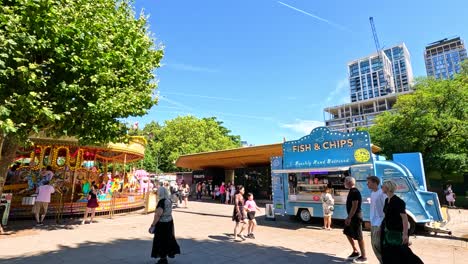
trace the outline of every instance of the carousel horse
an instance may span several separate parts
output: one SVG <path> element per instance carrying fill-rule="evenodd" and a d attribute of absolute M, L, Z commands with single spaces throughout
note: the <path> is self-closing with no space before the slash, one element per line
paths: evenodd
<path fill-rule="evenodd" d="M 88 181 L 87 181 L 83 184 L 82 189 L 82 193 L 83 193 L 86 198 L 91 189 L 91 183 Z"/>
<path fill-rule="evenodd" d="M 120 188 L 120 182 L 119 178 L 115 178 L 111 188 L 112 193 L 114 192 L 118 192 Z"/>

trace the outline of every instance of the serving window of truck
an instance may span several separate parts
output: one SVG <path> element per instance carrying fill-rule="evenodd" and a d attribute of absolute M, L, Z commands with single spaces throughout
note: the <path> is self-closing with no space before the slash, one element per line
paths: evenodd
<path fill-rule="evenodd" d="M 407 212 L 412 222 L 420 224 L 443 220 L 441 214 L 439 201 L 435 193 L 427 192 L 421 153 L 406 153 L 394 155 L 395 161 L 388 161 L 376 158 L 372 153 L 372 147 L 369 133 L 365 131 L 359 131 L 348 133 L 334 132 L 325 127 L 320 127 L 313 130 L 310 134 L 298 140 L 283 142 L 283 157 L 271 157 L 272 184 L 273 190 L 273 202 L 276 214 L 285 214 L 298 216 L 304 221 L 308 221 L 312 217 L 323 217 L 321 195 L 327 186 L 335 200 L 333 219 L 345 219 L 347 215 L 345 205 L 348 192 L 344 185 L 345 176 L 353 176 L 356 180 L 356 186 L 360 191 L 363 199 L 362 206 L 365 221 L 369 219 L 370 197 L 370 191 L 367 187 L 367 177 L 371 175 L 377 175 L 381 180 L 390 179 L 396 182 L 398 187 L 396 193 L 407 203 Z"/>
<path fill-rule="evenodd" d="M 282 169 L 272 168 L 274 176 L 278 177 L 285 176 L 284 185 L 288 187 L 284 189 L 284 194 L 285 202 L 290 206 L 284 206 L 289 214 L 294 214 L 298 207 L 304 207 L 293 203 L 319 203 L 321 206 L 321 195 L 325 188 L 329 187 L 332 195 L 334 196 L 336 204 L 345 203 L 348 192 L 345 188 L 344 183 L 344 178 L 349 175 L 350 167 L 356 165 L 361 165 L 353 170 L 362 176 L 356 178 L 366 180 L 367 176 L 372 174 L 373 158 L 372 160 L 370 137 L 368 132 L 360 132 L 348 133 L 332 132 L 328 128 L 322 127 L 313 130 L 311 134 L 298 140 L 285 142 L 283 146 Z M 280 206 L 275 205 L 275 208 L 283 208 Z M 272 159 L 280 159 L 280 157 L 276 157 Z M 276 190 L 277 193 L 281 190 Z"/>

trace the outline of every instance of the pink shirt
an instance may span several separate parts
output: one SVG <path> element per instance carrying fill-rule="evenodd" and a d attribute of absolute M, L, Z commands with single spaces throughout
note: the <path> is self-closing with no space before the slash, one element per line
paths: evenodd
<path fill-rule="evenodd" d="M 223 184 L 220 188 L 220 193 L 223 194 L 225 193 L 225 188 Z"/>
<path fill-rule="evenodd" d="M 256 208 L 257 206 L 254 200 L 247 200 L 245 203 L 245 207 L 249 209 L 249 211 L 256 211 Z"/>
<path fill-rule="evenodd" d="M 38 187 L 38 194 L 36 198 L 36 201 L 41 202 L 45 202 L 50 203 L 51 194 L 55 192 L 55 188 L 50 185 L 45 185 Z"/>

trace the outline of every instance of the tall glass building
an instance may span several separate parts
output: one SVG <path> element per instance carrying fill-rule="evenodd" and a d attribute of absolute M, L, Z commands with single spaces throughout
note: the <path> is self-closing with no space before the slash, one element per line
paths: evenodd
<path fill-rule="evenodd" d="M 446 38 L 432 43 L 425 47 L 425 60 L 427 75 L 435 77 L 437 79 L 449 79 L 453 78 L 454 74 L 459 73 L 461 69 L 461 62 L 467 57 L 467 53 L 463 42 L 459 37 L 455 37 L 450 39 Z"/>
<path fill-rule="evenodd" d="M 351 103 L 324 108 L 324 117 L 326 126 L 335 131 L 349 132 L 354 131 L 359 127 L 368 127 L 373 125 L 376 116 L 383 112 L 391 110 L 396 102 L 398 95 L 412 92 L 411 87 L 413 80 L 413 74 L 410 59 L 410 54 L 404 43 L 385 49 L 378 54 L 377 53 L 348 63 L 348 69 L 350 89 L 350 95 Z"/>
<path fill-rule="evenodd" d="M 404 43 L 384 50 L 385 53 L 392 63 L 392 69 L 395 88 L 395 92 L 399 93 L 403 92 L 407 92 L 411 90 L 411 86 L 413 81 L 413 75 L 409 51 Z"/>
<path fill-rule="evenodd" d="M 387 95 L 394 92 L 394 86 L 391 68 L 392 70 L 391 62 L 384 52 L 380 52 L 380 54 L 375 54 L 371 56 L 363 58 L 348 63 L 350 88 L 350 94 L 351 102 L 360 101 Z"/>
<path fill-rule="evenodd" d="M 410 91 L 411 84 L 413 80 L 413 76 L 409 52 L 404 43 L 385 49 L 379 54 L 376 53 L 370 56 L 349 62 L 348 65 L 348 70 L 350 86 L 350 96 L 351 102 L 355 102 L 385 96 L 389 94 L 405 92 Z"/>

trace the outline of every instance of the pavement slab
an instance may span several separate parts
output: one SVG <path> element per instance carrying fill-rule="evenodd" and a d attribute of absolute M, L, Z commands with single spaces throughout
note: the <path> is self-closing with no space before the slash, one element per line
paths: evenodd
<path fill-rule="evenodd" d="M 240 263 L 258 264 L 277 263 L 350 263 L 345 259 L 351 250 L 338 224 L 332 231 L 321 230 L 319 224 L 304 224 L 288 217 L 278 217 L 276 221 L 266 221 L 262 213 L 258 214 L 259 225 L 256 230 L 256 239 L 250 239 L 240 242 L 234 242 L 232 238 L 234 224 L 231 220 L 232 205 L 201 202 L 190 202 L 188 209 L 175 209 L 173 213 L 177 239 L 183 253 L 168 263 L 212 264 L 225 263 L 235 264 Z M 153 216 L 134 213 L 109 219 L 105 217 L 98 218 L 96 223 L 80 225 L 78 219 L 66 219 L 61 225 L 49 224 L 40 228 L 32 228 L 33 221 L 10 222 L 13 233 L 6 236 L 0 236 L 0 263 L 46 263 L 50 264 L 63 263 L 71 264 L 94 263 L 156 263 L 150 257 L 152 237 L 147 231 Z M 465 263 L 468 258 L 468 249 L 467 240 L 460 237 L 436 236 L 411 237 L 413 251 L 427 263 Z M 451 224 L 459 235 L 463 235 L 465 210 L 451 217 L 455 221 Z M 365 241 L 370 263 L 378 263 L 370 247 L 370 232 L 364 232 Z"/>

